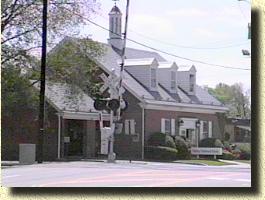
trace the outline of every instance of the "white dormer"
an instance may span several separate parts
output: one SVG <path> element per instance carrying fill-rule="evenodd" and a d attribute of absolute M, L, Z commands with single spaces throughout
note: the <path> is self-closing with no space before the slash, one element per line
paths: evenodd
<path fill-rule="evenodd" d="M 172 93 L 177 93 L 177 73 L 178 67 L 175 62 L 159 62 L 158 71 L 158 82 L 165 88 Z"/>
<path fill-rule="evenodd" d="M 125 69 L 142 84 L 150 90 L 153 91 L 157 91 L 158 82 L 157 71 L 158 67 L 158 63 L 156 59 L 154 58 L 143 58 L 141 59 L 125 59 Z"/>
<path fill-rule="evenodd" d="M 196 69 L 194 65 L 192 65 L 192 67 L 188 70 L 187 71 L 187 66 L 180 66 L 177 75 L 177 84 L 189 95 L 195 95 L 196 93 Z"/>

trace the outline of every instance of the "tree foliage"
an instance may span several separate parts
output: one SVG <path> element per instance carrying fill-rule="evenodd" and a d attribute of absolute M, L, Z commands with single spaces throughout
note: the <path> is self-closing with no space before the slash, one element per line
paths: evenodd
<path fill-rule="evenodd" d="M 34 50 L 39 48 L 41 44 L 42 12 L 42 0 L 1 0 L 1 31 L 2 37 L 1 41 L 2 49 L 2 59 L 1 64 L 4 65 L 9 62 L 16 62 L 22 61 L 27 58 L 28 54 Z M 88 17 L 98 9 L 98 3 L 94 0 L 77 0 L 73 1 L 67 0 L 62 1 L 60 0 L 49 0 L 48 21 L 48 46 L 54 45 L 53 41 L 66 35 L 78 34 L 78 27 L 80 24 L 84 24 L 84 20 L 81 16 Z"/>
<path fill-rule="evenodd" d="M 230 117 L 241 117 L 245 118 L 246 117 L 250 117 L 250 99 L 249 95 L 245 92 L 243 90 L 242 84 L 238 83 L 236 83 L 230 86 L 226 84 L 222 83 L 220 83 L 214 88 L 208 88 L 209 93 L 216 97 L 218 100 L 230 108 L 229 113 Z"/>
<path fill-rule="evenodd" d="M 81 39 L 75 39 L 67 37 L 59 44 L 57 46 L 54 50 L 49 53 L 47 62 L 48 68 L 47 78 L 51 81 L 55 81 L 63 83 L 68 83 L 71 87 L 71 94 L 80 90 L 75 89 L 78 87 L 87 94 L 91 96 L 95 96 L 99 95 L 99 89 L 102 84 L 102 80 L 98 78 L 99 73 L 101 73 L 94 60 L 95 57 L 101 57 L 105 52 L 105 50 L 101 44 L 85 38 Z"/>

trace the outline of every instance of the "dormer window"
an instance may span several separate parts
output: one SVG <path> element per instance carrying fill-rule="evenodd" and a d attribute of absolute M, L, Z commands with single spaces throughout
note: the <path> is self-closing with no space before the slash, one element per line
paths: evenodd
<path fill-rule="evenodd" d="M 193 92 L 194 90 L 194 75 L 192 74 L 190 74 L 190 92 Z"/>
<path fill-rule="evenodd" d="M 157 83 L 156 76 L 156 69 L 151 69 L 151 88 L 156 88 L 156 81 Z"/>
<path fill-rule="evenodd" d="M 176 72 L 175 71 L 171 71 L 171 89 L 174 90 L 176 89 Z"/>

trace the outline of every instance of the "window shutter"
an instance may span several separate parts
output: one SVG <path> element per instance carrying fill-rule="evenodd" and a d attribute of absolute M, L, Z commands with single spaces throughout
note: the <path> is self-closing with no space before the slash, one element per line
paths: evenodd
<path fill-rule="evenodd" d="M 175 119 L 171 119 L 171 135 L 174 136 L 175 136 Z"/>
<path fill-rule="evenodd" d="M 208 131 L 209 135 L 209 138 L 212 138 L 212 121 L 209 121 L 209 133 Z"/>
<path fill-rule="evenodd" d="M 165 119 L 163 118 L 161 118 L 161 132 L 164 133 L 165 133 Z"/>
<path fill-rule="evenodd" d="M 129 120 L 125 120 L 125 134 L 128 135 L 129 135 Z"/>
<path fill-rule="evenodd" d="M 131 120 L 130 121 L 130 132 L 133 136 L 135 133 L 135 120 L 133 119 Z"/>
<path fill-rule="evenodd" d="M 203 125 L 204 121 L 200 121 L 200 139 L 199 137 L 200 140 L 204 139 L 203 136 L 204 138 L 203 134 L 203 130 L 204 132 L 203 127 L 204 123 Z"/>

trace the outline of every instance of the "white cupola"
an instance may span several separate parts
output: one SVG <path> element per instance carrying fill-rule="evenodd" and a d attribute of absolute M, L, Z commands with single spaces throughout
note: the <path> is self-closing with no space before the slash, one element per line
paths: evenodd
<path fill-rule="evenodd" d="M 122 14 L 119 8 L 115 5 L 111 10 L 109 13 L 109 36 L 108 43 L 116 48 L 121 49 L 122 47 L 123 42 L 121 34 L 122 15 Z"/>

